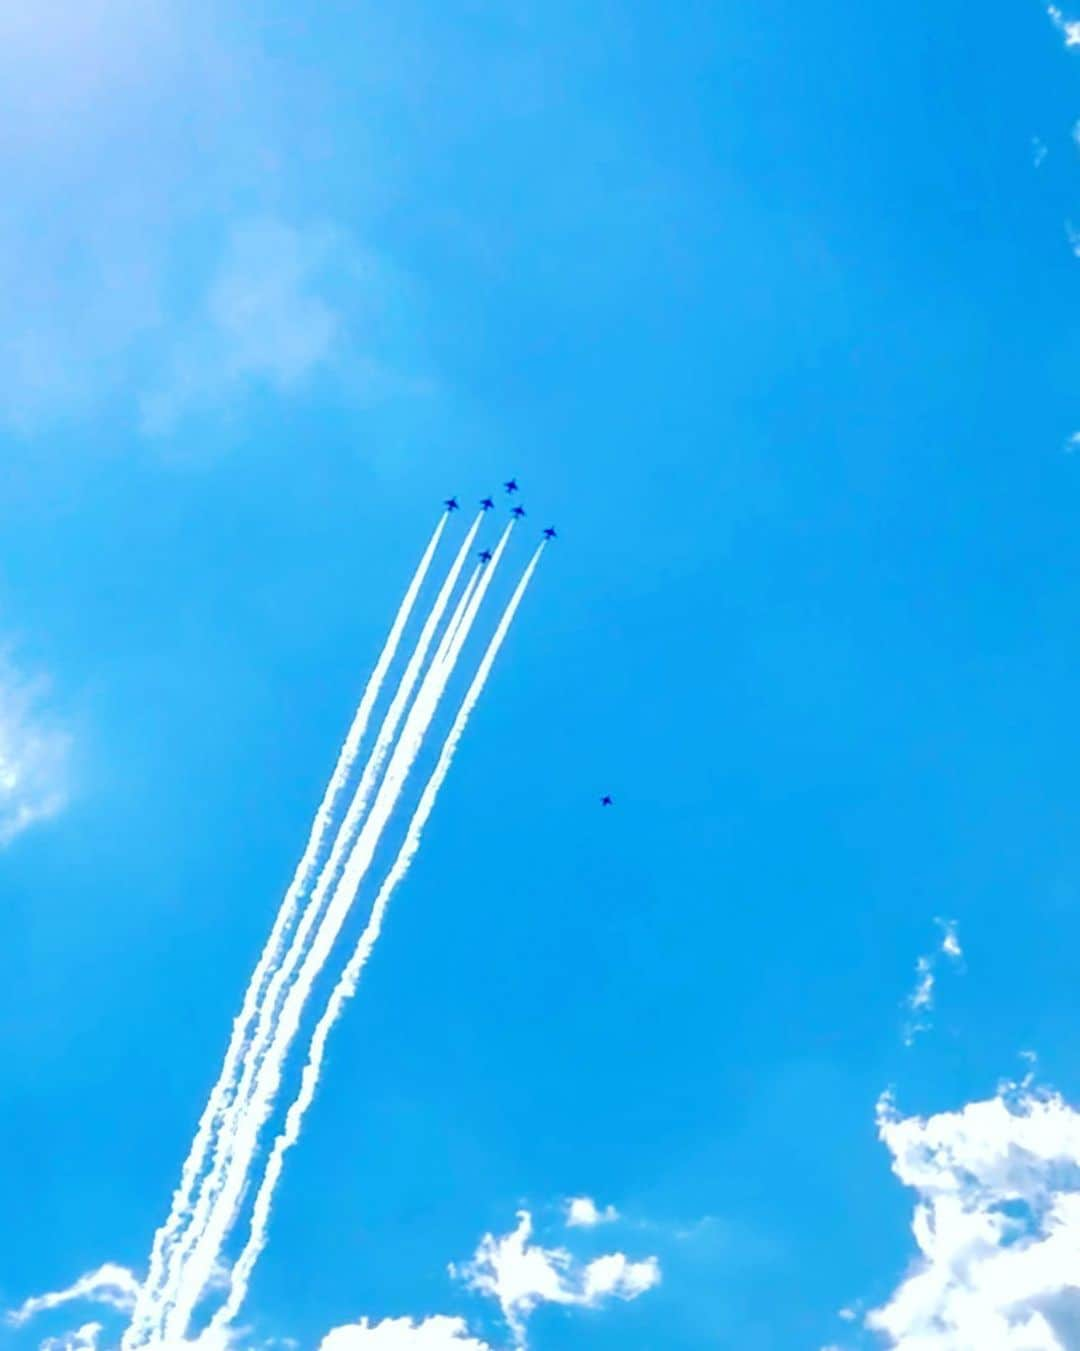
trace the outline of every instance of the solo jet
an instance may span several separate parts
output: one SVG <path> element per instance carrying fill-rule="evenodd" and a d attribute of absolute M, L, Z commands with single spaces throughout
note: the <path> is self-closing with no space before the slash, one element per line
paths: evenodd
<path fill-rule="evenodd" d="M 450 498 L 446 499 L 444 504 L 448 513 L 459 509 L 459 504 L 455 496 Z"/>
<path fill-rule="evenodd" d="M 481 501 L 481 507 L 484 512 L 488 511 L 494 508 L 494 501 L 490 498 L 486 498 Z"/>
<path fill-rule="evenodd" d="M 506 492 L 511 494 L 518 491 L 518 485 L 515 479 L 507 480 L 504 485 Z"/>
<path fill-rule="evenodd" d="M 557 537 L 555 529 L 552 527 L 544 528 L 543 534 L 546 540 L 551 540 Z"/>
<path fill-rule="evenodd" d="M 608 807 L 613 805 L 613 798 L 609 795 L 604 795 L 601 799 L 601 806 Z"/>
<path fill-rule="evenodd" d="M 492 558 L 492 554 L 491 551 L 485 549 L 479 553 L 479 557 L 482 564 L 486 564 L 490 562 Z"/>
<path fill-rule="evenodd" d="M 514 517 L 519 519 L 525 516 L 525 509 L 519 505 L 512 508 L 512 514 Z"/>

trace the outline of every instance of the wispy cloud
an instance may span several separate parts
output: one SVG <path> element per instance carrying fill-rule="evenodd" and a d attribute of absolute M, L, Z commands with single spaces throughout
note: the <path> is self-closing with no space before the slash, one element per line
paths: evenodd
<path fill-rule="evenodd" d="M 619 1218 L 617 1210 L 611 1205 L 600 1208 L 592 1198 L 585 1196 L 570 1198 L 566 1204 L 566 1222 L 568 1227 L 593 1227 L 600 1224 L 614 1222 Z"/>
<path fill-rule="evenodd" d="M 878 1134 L 892 1155 L 894 1174 L 917 1194 L 912 1227 L 919 1259 L 885 1304 L 868 1315 L 866 1323 L 899 1351 L 955 1351 L 959 1347 L 994 1348 L 998 1351 L 1061 1351 L 1077 1345 L 1080 1332 L 1080 1290 L 1076 1275 L 1080 1258 L 1080 1115 L 1056 1094 L 1036 1092 L 1028 1082 L 1004 1086 L 995 1097 L 928 1118 L 902 1118 L 888 1097 L 879 1104 Z"/>
<path fill-rule="evenodd" d="M 139 1287 L 137 1280 L 128 1269 L 113 1263 L 107 1263 L 96 1270 L 85 1275 L 66 1288 L 29 1298 L 20 1306 L 7 1314 L 6 1321 L 12 1326 L 21 1326 L 39 1314 L 75 1301 L 86 1301 L 127 1313 L 133 1306 Z M 97 1326 L 87 1323 L 75 1336 Z"/>
<path fill-rule="evenodd" d="M 524 1346 L 527 1319 L 542 1302 L 569 1306 L 594 1307 L 611 1298 L 632 1300 L 659 1284 L 662 1275 L 655 1256 L 634 1262 L 618 1251 L 581 1264 L 564 1248 L 547 1248 L 531 1242 L 533 1222 L 529 1211 L 520 1211 L 516 1229 L 499 1238 L 487 1233 L 482 1239 L 471 1262 L 451 1271 L 461 1277 L 472 1289 L 496 1299 L 518 1346 Z"/>
<path fill-rule="evenodd" d="M 953 963 L 959 964 L 963 959 L 963 952 L 959 941 L 956 921 L 937 919 L 936 923 L 942 931 L 942 938 L 937 948 L 930 953 L 919 956 L 916 963 L 916 983 L 905 1002 L 909 1015 L 903 1029 L 904 1045 L 911 1046 L 918 1035 L 930 1029 L 935 999 L 938 962 L 943 956 Z"/>
<path fill-rule="evenodd" d="M 0 846 L 6 845 L 32 825 L 53 816 L 62 809 L 67 799 L 67 773 L 70 739 L 55 723 L 46 710 L 47 684 L 42 680 L 26 679 L 10 660 L 0 655 Z"/>

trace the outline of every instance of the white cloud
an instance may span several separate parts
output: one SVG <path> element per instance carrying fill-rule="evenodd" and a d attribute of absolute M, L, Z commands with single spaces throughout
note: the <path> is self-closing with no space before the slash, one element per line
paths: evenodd
<path fill-rule="evenodd" d="M 5 845 L 33 824 L 52 817 L 65 805 L 67 794 L 67 766 L 70 739 L 52 723 L 42 709 L 45 682 L 25 680 L 0 654 L 0 846 Z"/>
<path fill-rule="evenodd" d="M 1063 34 L 1066 46 L 1071 47 L 1080 46 L 1080 22 L 1067 19 L 1061 9 L 1055 5 L 1049 5 L 1046 11 L 1055 27 Z"/>
<path fill-rule="evenodd" d="M 29 1298 L 20 1306 L 7 1314 L 8 1324 L 21 1326 L 38 1314 L 72 1302 L 84 1300 L 126 1312 L 133 1307 L 139 1286 L 134 1276 L 128 1269 L 113 1263 L 106 1263 L 95 1271 L 85 1275 L 65 1289 Z M 96 1325 L 87 1323 L 74 1337 L 86 1333 Z"/>
<path fill-rule="evenodd" d="M 516 1229 L 499 1239 L 489 1233 L 482 1238 L 472 1261 L 458 1270 L 451 1268 L 452 1274 L 460 1275 L 472 1289 L 496 1299 L 519 1347 L 524 1345 L 526 1319 L 542 1303 L 584 1307 L 594 1307 L 607 1298 L 634 1299 L 659 1283 L 662 1274 L 655 1256 L 634 1262 L 621 1253 L 608 1254 L 585 1264 L 578 1262 L 563 1248 L 548 1249 L 530 1242 L 533 1220 L 528 1211 L 520 1211 Z"/>
<path fill-rule="evenodd" d="M 1045 160 L 1048 153 L 1048 149 L 1044 142 L 1038 137 L 1032 137 L 1032 155 L 1034 167 L 1039 168 Z"/>
<path fill-rule="evenodd" d="M 592 1198 L 584 1196 L 569 1199 L 566 1205 L 566 1223 L 568 1227 L 593 1227 L 602 1223 L 614 1222 L 619 1218 L 618 1213 L 614 1206 L 609 1205 L 601 1209 Z"/>
<path fill-rule="evenodd" d="M 917 1196 L 912 1228 L 920 1257 L 885 1305 L 867 1315 L 867 1326 L 883 1335 L 896 1351 L 1070 1351 L 1080 1345 L 1080 1115 L 1056 1095 L 1036 1092 L 1026 1083 L 1003 1088 L 994 1098 L 925 1119 L 899 1117 L 888 1098 L 879 1107 L 879 1134 L 893 1156 L 893 1171 Z"/>
<path fill-rule="evenodd" d="M 40 1345 L 40 1351 L 97 1351 L 98 1339 L 103 1329 L 101 1323 L 89 1322 L 70 1333 L 57 1337 L 46 1338 Z"/>
<path fill-rule="evenodd" d="M 935 921 L 943 928 L 943 937 L 940 950 L 947 956 L 956 960 L 962 960 L 963 952 L 958 937 L 956 920 L 940 920 Z"/>
<path fill-rule="evenodd" d="M 366 1318 L 355 1324 L 335 1328 L 323 1338 L 318 1351 L 493 1351 L 488 1343 L 472 1338 L 463 1319 L 454 1317 L 435 1316 L 418 1321 L 408 1318 L 391 1318 L 372 1325 Z"/>

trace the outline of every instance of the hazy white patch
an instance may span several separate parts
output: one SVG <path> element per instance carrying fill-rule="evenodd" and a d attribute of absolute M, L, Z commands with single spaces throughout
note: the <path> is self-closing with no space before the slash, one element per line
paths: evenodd
<path fill-rule="evenodd" d="M 1069 454 L 1077 453 L 1075 452 L 1080 449 L 1080 431 L 1075 431 L 1070 435 L 1065 444 L 1065 452 Z"/>
<path fill-rule="evenodd" d="M 499 1239 L 489 1233 L 483 1237 L 471 1262 L 458 1269 L 451 1267 L 451 1273 L 459 1276 L 473 1289 L 496 1299 L 518 1347 L 525 1345 L 525 1324 L 532 1311 L 543 1302 L 592 1308 L 608 1298 L 634 1299 L 659 1283 L 662 1274 L 656 1257 L 631 1262 L 622 1252 L 605 1255 L 587 1263 L 577 1262 L 567 1250 L 560 1248 L 547 1249 L 529 1241 L 532 1234 L 532 1218 L 528 1211 L 520 1211 L 517 1228 Z"/>
<path fill-rule="evenodd" d="M 1045 143 L 1038 137 L 1033 137 L 1031 144 L 1033 166 L 1037 169 L 1042 165 L 1046 158 L 1048 153 L 1048 149 Z"/>
<path fill-rule="evenodd" d="M 615 1222 L 620 1216 L 614 1206 L 609 1205 L 601 1209 L 592 1198 L 585 1196 L 568 1199 L 566 1207 L 566 1223 L 568 1227 L 593 1227 L 603 1223 Z"/>
<path fill-rule="evenodd" d="M 56 815 L 67 801 L 67 765 L 70 742 L 68 736 L 54 725 L 43 708 L 47 685 L 43 680 L 26 680 L 0 653 L 0 846 L 5 845 L 32 825 Z"/>
<path fill-rule="evenodd" d="M 222 210 L 223 183 L 243 183 L 261 103 L 243 73 L 252 57 L 244 50 L 235 61 L 224 45 L 226 25 L 170 0 L 37 0 L 31 5 L 0 5 L 0 85 L 3 89 L 5 134 L 0 149 L 6 208 L 0 224 L 0 287 L 5 301 L 0 321 L 0 421 L 26 436 L 76 415 L 87 415 L 131 387 L 160 329 L 170 267 L 178 236 L 189 227 L 200 181 Z"/>
<path fill-rule="evenodd" d="M 341 233 L 325 227 L 297 228 L 277 220 L 261 219 L 234 227 L 196 316 L 176 344 L 161 382 L 141 399 L 142 430 L 151 435 L 167 434 L 186 413 L 208 409 L 260 387 L 284 394 L 297 393 L 336 360 L 345 337 L 345 318 L 329 297 L 340 281 L 341 273 L 361 266 L 355 250 Z"/>
<path fill-rule="evenodd" d="M 919 1034 L 930 1029 L 935 999 L 938 961 L 942 955 L 955 963 L 962 961 L 963 955 L 959 940 L 956 921 L 939 919 L 934 921 L 942 930 L 942 939 L 938 949 L 934 952 L 920 956 L 916 963 L 916 983 L 905 1002 L 910 1015 L 903 1028 L 903 1041 L 906 1046 L 911 1046 Z"/>
<path fill-rule="evenodd" d="M 374 1325 L 364 1318 L 358 1323 L 333 1329 L 322 1340 L 318 1351 L 492 1351 L 488 1343 L 472 1338 L 463 1319 L 456 1317 L 435 1316 L 417 1321 L 407 1317 L 386 1319 Z"/>
<path fill-rule="evenodd" d="M 1080 22 L 1066 18 L 1062 10 L 1057 5 L 1049 5 L 1046 11 L 1055 27 L 1062 33 L 1067 47 L 1075 47 L 1080 46 Z"/>
<path fill-rule="evenodd" d="M 219 14 L 213 6 L 160 0 L 37 0 L 31 4 L 0 4 L 0 77 L 5 115 L 0 154 L 6 209 L 0 222 L 0 426 L 28 439 L 78 418 L 110 415 L 160 436 L 190 411 L 210 410 L 259 388 L 290 396 L 307 387 L 315 373 L 331 370 L 348 400 L 426 391 L 429 385 L 412 377 L 415 334 L 403 312 L 409 287 L 335 231 L 248 218 L 280 200 L 294 129 L 279 118 L 283 98 L 306 139 L 321 119 L 321 102 L 302 68 L 269 56 L 259 18 Z M 215 253 L 217 229 L 228 237 L 223 253 Z"/>
<path fill-rule="evenodd" d="M 867 1315 L 866 1324 L 902 1351 L 1069 1351 L 1080 1343 L 1080 1116 L 1056 1094 L 1033 1092 L 1028 1082 L 1003 1086 L 994 1098 L 925 1119 L 900 1117 L 888 1096 L 878 1105 L 879 1136 L 892 1154 L 894 1174 L 917 1194 L 912 1231 L 920 1256 L 885 1305 Z"/>
<path fill-rule="evenodd" d="M 82 1300 L 106 1306 L 126 1313 L 133 1308 L 139 1285 L 133 1274 L 127 1268 L 111 1263 L 106 1263 L 95 1271 L 85 1275 L 65 1289 L 29 1298 L 20 1306 L 6 1315 L 6 1321 L 13 1326 L 21 1326 L 38 1314 L 78 1300 Z"/>

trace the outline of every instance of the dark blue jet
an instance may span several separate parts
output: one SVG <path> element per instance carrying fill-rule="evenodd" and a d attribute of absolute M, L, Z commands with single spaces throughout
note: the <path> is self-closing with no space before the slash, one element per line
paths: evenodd
<path fill-rule="evenodd" d="M 488 550 L 483 550 L 478 554 L 482 564 L 486 564 L 490 562 L 492 558 L 492 553 Z"/>
<path fill-rule="evenodd" d="M 485 512 L 494 508 L 494 501 L 490 498 L 486 498 L 481 500 L 481 508 Z"/>
<path fill-rule="evenodd" d="M 506 492 L 511 494 L 518 491 L 518 485 L 515 479 L 507 480 L 504 485 Z"/>
<path fill-rule="evenodd" d="M 613 805 L 613 798 L 609 795 L 604 795 L 601 799 L 601 806 L 608 807 Z"/>
<path fill-rule="evenodd" d="M 551 540 L 557 537 L 555 529 L 552 527 L 544 528 L 543 534 L 546 540 Z"/>
<path fill-rule="evenodd" d="M 519 505 L 512 508 L 512 514 L 514 517 L 520 519 L 526 515 L 524 508 Z"/>
<path fill-rule="evenodd" d="M 445 500 L 446 511 L 451 512 L 459 509 L 459 504 L 455 496 Z"/>

